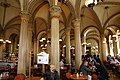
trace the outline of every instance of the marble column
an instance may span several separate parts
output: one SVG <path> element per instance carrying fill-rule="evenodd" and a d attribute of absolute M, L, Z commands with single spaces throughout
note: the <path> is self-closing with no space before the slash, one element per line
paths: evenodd
<path fill-rule="evenodd" d="M 37 63 L 37 38 L 34 38 L 34 51 L 33 49 L 34 57 L 34 61 L 32 62 Z"/>
<path fill-rule="evenodd" d="M 51 41 L 50 43 L 51 36 L 50 38 L 51 34 L 50 30 L 48 30 L 47 33 L 47 52 L 49 55 L 49 59 L 51 55 L 51 43 L 50 45 Z M 51 59 L 50 58 L 50 60 L 51 60 Z"/>
<path fill-rule="evenodd" d="M 107 40 L 106 43 L 107 43 L 108 51 L 108 55 L 110 55 L 110 49 L 109 44 L 109 40 Z"/>
<path fill-rule="evenodd" d="M 116 56 L 118 52 L 117 43 L 117 41 L 115 37 L 112 38 L 113 42 L 113 48 L 114 56 Z"/>
<path fill-rule="evenodd" d="M 86 36 L 84 36 L 83 45 L 83 54 L 87 53 L 86 52 L 86 47 L 87 43 L 86 40 Z"/>
<path fill-rule="evenodd" d="M 3 58 L 4 47 L 4 43 L 2 42 L 4 42 L 3 35 L 1 32 L 0 37 L 0 41 L 1 39 L 0 44 L 0 60 L 4 59 Z"/>
<path fill-rule="evenodd" d="M 66 54 L 64 53 L 66 53 L 65 50 L 66 46 L 65 48 L 63 44 L 62 51 L 62 55 L 64 58 Z"/>
<path fill-rule="evenodd" d="M 10 44 L 9 42 L 9 52 L 13 52 L 14 46 L 14 42 L 16 41 L 12 40 Z"/>
<path fill-rule="evenodd" d="M 2 60 L 3 56 L 3 42 L 1 42 L 0 45 L 0 60 Z"/>
<path fill-rule="evenodd" d="M 16 51 L 18 44 L 19 37 L 18 34 L 15 38 L 14 47 L 13 51 L 16 52 Z"/>
<path fill-rule="evenodd" d="M 66 31 L 66 62 L 67 64 L 71 64 L 71 55 L 70 50 L 71 49 L 70 45 L 71 47 L 70 42 L 70 28 L 67 28 Z"/>
<path fill-rule="evenodd" d="M 74 26 L 75 38 L 75 69 L 79 69 L 80 65 L 82 62 L 81 58 L 82 54 L 81 40 L 81 36 L 79 35 L 81 35 L 80 28 L 80 21 L 81 20 L 77 19 L 73 22 Z"/>
<path fill-rule="evenodd" d="M 117 34 L 116 38 L 117 48 L 117 54 L 119 54 L 120 53 L 119 46 L 119 36 Z"/>
<path fill-rule="evenodd" d="M 21 15 L 21 22 L 20 35 L 19 48 L 18 61 L 18 66 L 17 73 L 24 73 L 22 74 L 26 75 L 26 65 L 27 53 L 27 49 L 28 51 L 27 47 L 27 43 L 28 39 L 27 41 L 28 37 L 28 34 L 27 36 L 28 30 L 28 24 L 29 16 L 27 12 L 22 12 Z"/>
<path fill-rule="evenodd" d="M 118 36 L 119 46 L 119 53 L 118 53 L 120 56 L 120 36 Z"/>
<path fill-rule="evenodd" d="M 40 43 L 39 42 L 39 38 L 37 38 L 37 53 L 36 54 L 40 53 L 41 51 L 39 47 Z"/>
<path fill-rule="evenodd" d="M 4 55 L 6 54 L 5 49 L 6 51 L 6 43 L 7 42 L 3 41 L 2 48 L 2 59 L 6 58 L 5 57 Z"/>
<path fill-rule="evenodd" d="M 29 26 L 28 29 L 28 42 L 27 40 L 28 44 L 27 42 L 28 45 L 27 50 L 28 48 L 27 57 L 27 62 L 26 65 L 27 63 L 26 69 L 27 67 L 27 73 L 28 71 L 30 76 L 31 68 L 31 55 L 32 43 L 32 26 L 31 21 L 28 26 Z"/>
<path fill-rule="evenodd" d="M 112 56 L 114 56 L 113 47 L 113 40 L 110 38 L 112 38 L 110 34 L 109 36 L 109 42 L 110 54 Z"/>
<path fill-rule="evenodd" d="M 103 57 L 102 60 L 105 61 L 107 60 L 108 50 L 106 39 L 107 38 L 103 37 L 102 42 L 103 46 L 102 44 L 103 51 L 102 54 L 103 52 L 102 57 Z"/>
<path fill-rule="evenodd" d="M 60 59 L 59 60 L 60 55 L 59 50 L 59 19 L 61 11 L 61 8 L 57 6 L 53 6 L 50 8 L 51 20 L 51 64 L 54 64 L 55 65 L 58 72 L 60 72 L 59 69 L 60 71 L 60 67 L 59 63 Z"/>
<path fill-rule="evenodd" d="M 95 55 L 99 55 L 99 57 L 103 62 L 103 49 L 102 45 L 103 47 L 103 42 L 102 42 L 104 38 L 104 37 L 105 36 L 101 35 L 98 42 L 98 49 L 99 49 L 97 54 Z"/>
<path fill-rule="evenodd" d="M 81 54 L 85 55 L 86 53 L 86 44 L 83 44 L 83 53 Z"/>

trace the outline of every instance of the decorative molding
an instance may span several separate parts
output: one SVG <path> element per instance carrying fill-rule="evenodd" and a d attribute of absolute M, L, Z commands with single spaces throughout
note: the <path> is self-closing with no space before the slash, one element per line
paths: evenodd
<path fill-rule="evenodd" d="M 22 12 L 21 13 L 21 19 L 24 23 L 29 21 L 29 16 L 28 12 L 24 12 L 26 11 Z"/>
<path fill-rule="evenodd" d="M 62 12 L 60 7 L 58 6 L 52 6 L 49 11 L 50 11 L 51 17 L 51 18 L 55 17 L 59 18 L 60 16 L 61 11 Z"/>
<path fill-rule="evenodd" d="M 102 6 L 111 5 L 120 6 L 120 2 L 99 2 L 96 6 L 102 5 L 100 6 L 104 5 Z"/>
<path fill-rule="evenodd" d="M 73 21 L 74 27 L 80 27 L 80 19 L 76 19 L 74 20 Z"/>

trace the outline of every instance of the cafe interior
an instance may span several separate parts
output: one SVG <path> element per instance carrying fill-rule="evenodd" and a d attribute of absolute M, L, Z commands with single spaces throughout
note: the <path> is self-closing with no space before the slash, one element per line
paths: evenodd
<path fill-rule="evenodd" d="M 15 80 L 19 80 L 19 76 L 24 78 L 28 80 L 40 80 L 43 72 L 44 74 L 49 68 L 50 64 L 55 65 L 56 70 L 57 70 L 61 80 L 68 80 L 64 79 L 69 68 L 72 72 L 70 78 L 73 78 L 70 80 L 80 80 L 82 79 L 75 79 L 76 76 L 81 64 L 83 64 L 83 56 L 89 55 L 91 57 L 97 56 L 106 68 L 109 76 L 109 80 L 120 80 L 120 0 L 0 0 L 0 80 L 10 80 L 11 78 Z M 61 66 L 61 62 L 62 58 L 65 65 Z M 86 76 L 83 80 L 87 80 L 90 76 Z"/>

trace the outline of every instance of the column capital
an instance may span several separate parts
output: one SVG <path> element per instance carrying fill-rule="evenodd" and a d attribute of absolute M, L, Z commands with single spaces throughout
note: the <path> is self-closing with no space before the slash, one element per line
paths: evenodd
<path fill-rule="evenodd" d="M 20 15 L 22 20 L 24 21 L 22 22 L 28 22 L 29 20 L 29 16 L 28 12 L 22 11 Z"/>
<path fill-rule="evenodd" d="M 76 19 L 72 21 L 74 25 L 74 27 L 80 27 L 80 19 L 78 19 L 80 18 Z"/>
<path fill-rule="evenodd" d="M 58 6 L 52 6 L 49 11 L 50 11 L 51 16 L 52 17 L 50 18 L 55 17 L 59 18 L 60 16 L 61 11 L 62 12 L 60 7 Z"/>
<path fill-rule="evenodd" d="M 68 27 L 64 30 L 67 32 L 69 32 L 71 29 L 71 27 Z"/>

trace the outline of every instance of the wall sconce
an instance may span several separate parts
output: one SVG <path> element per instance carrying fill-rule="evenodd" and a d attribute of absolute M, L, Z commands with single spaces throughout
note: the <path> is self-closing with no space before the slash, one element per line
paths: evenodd
<path fill-rule="evenodd" d="M 12 42 L 10 40 L 6 40 L 0 39 L 1 44 L 2 43 L 7 43 L 5 42 L 10 43 Z"/>
<path fill-rule="evenodd" d="M 87 43 L 85 42 L 83 42 L 82 45 L 87 45 Z"/>
<path fill-rule="evenodd" d="M 5 40 L 1 39 L 0 38 L 0 42 L 3 42 Z"/>

